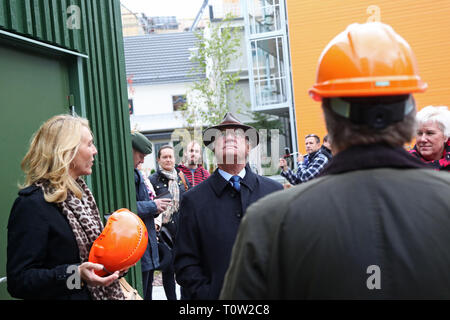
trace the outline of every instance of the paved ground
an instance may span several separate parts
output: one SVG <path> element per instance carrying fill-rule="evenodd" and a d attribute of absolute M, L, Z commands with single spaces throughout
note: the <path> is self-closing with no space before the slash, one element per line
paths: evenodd
<path fill-rule="evenodd" d="M 162 283 L 161 272 L 155 273 L 153 284 L 153 288 L 152 295 L 153 300 L 167 300 Z M 177 298 L 180 299 L 180 288 L 178 284 L 176 284 L 176 290 Z"/>
<path fill-rule="evenodd" d="M 167 300 L 164 290 L 163 286 L 154 286 L 153 289 L 152 296 L 153 300 Z M 177 298 L 180 299 L 180 288 L 177 284 L 176 287 Z"/>

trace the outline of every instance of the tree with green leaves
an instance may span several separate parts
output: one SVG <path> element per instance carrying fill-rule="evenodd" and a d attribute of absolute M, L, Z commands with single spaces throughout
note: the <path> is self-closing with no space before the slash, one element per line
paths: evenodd
<path fill-rule="evenodd" d="M 188 101 L 182 108 L 182 117 L 185 121 L 188 127 L 197 127 L 208 126 L 219 123 L 227 112 L 229 112 L 232 105 L 243 106 L 249 103 L 243 103 L 242 92 L 236 85 L 239 80 L 240 70 L 229 72 L 232 62 L 239 59 L 242 54 L 240 43 L 241 32 L 239 28 L 232 25 L 234 16 L 227 14 L 223 20 L 218 23 L 209 23 L 206 29 L 195 33 L 198 40 L 198 46 L 190 59 L 196 64 L 191 73 L 197 77 L 188 91 Z M 206 76 L 199 79 L 198 74 Z"/>

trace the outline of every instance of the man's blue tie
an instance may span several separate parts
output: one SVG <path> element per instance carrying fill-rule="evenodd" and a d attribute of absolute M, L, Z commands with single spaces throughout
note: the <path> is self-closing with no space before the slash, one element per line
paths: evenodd
<path fill-rule="evenodd" d="M 236 175 L 230 178 L 230 180 L 232 183 L 234 188 L 239 192 L 240 190 L 240 183 L 241 177 Z"/>

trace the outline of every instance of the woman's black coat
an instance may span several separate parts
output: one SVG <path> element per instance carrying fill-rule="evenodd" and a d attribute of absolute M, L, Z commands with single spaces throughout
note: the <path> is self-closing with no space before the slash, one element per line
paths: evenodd
<path fill-rule="evenodd" d="M 169 180 L 166 176 L 162 174 L 160 169 L 158 169 L 157 172 L 150 176 L 149 178 L 154 188 L 157 197 L 158 196 L 167 192 L 168 192 Z M 191 188 L 191 185 L 186 177 L 184 178 L 187 186 L 187 190 L 180 177 L 180 171 L 177 169 L 178 178 L 177 182 L 179 186 L 180 196 L 180 201 L 184 192 Z M 172 222 L 167 226 L 171 233 L 173 239 L 175 239 L 177 227 L 178 217 L 178 212 L 175 212 L 173 218 Z"/>
<path fill-rule="evenodd" d="M 74 266 L 81 264 L 78 247 L 74 235 L 67 219 L 61 212 L 56 204 L 46 202 L 41 187 L 31 186 L 19 191 L 19 196 L 15 201 L 12 208 L 8 223 L 7 266 L 7 288 L 12 297 L 23 299 L 61 299 L 65 300 L 78 299 L 91 299 L 89 292 L 85 286 L 78 289 L 69 289 L 74 282 Z"/>

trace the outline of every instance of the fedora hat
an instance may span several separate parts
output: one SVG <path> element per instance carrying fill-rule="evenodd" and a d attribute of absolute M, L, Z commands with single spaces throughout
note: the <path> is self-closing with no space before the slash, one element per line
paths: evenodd
<path fill-rule="evenodd" d="M 259 142 L 259 135 L 257 131 L 254 127 L 244 124 L 237 119 L 231 112 L 225 113 L 225 115 L 221 123 L 217 125 L 212 126 L 208 128 L 203 131 L 203 142 L 205 146 L 214 151 L 213 142 L 216 137 L 216 130 L 223 131 L 227 129 L 241 129 L 245 132 L 246 136 L 249 140 L 251 147 L 252 148 L 256 147 Z"/>

